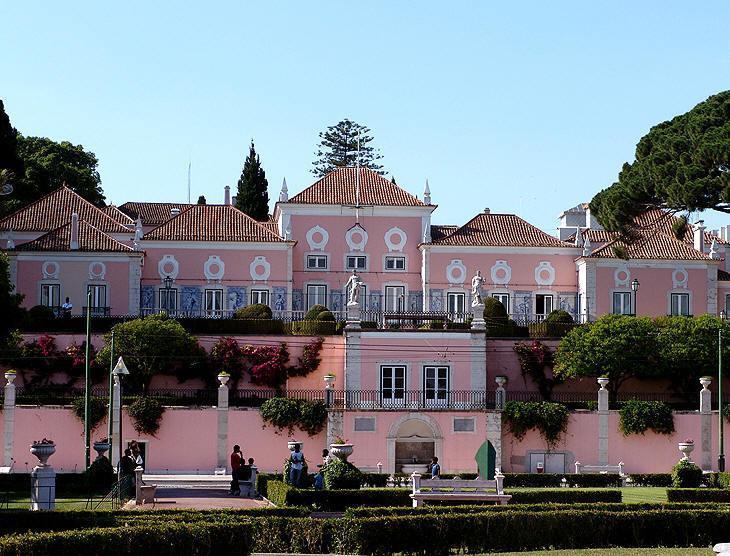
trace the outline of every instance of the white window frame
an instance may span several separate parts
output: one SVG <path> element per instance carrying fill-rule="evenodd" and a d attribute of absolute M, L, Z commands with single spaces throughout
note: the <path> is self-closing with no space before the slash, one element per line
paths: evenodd
<path fill-rule="evenodd" d="M 407 257 L 404 255 L 384 255 L 383 266 L 384 272 L 407 272 Z M 394 263 L 397 261 L 402 261 L 403 268 L 388 268 L 389 261 L 393 261 Z"/>
<path fill-rule="evenodd" d="M 494 291 L 490 293 L 490 296 L 496 299 L 502 303 L 508 315 L 510 314 L 511 296 L 509 292 Z M 506 297 L 507 305 L 505 305 L 502 299 Z"/>
<path fill-rule="evenodd" d="M 251 305 L 261 303 L 265 305 L 270 306 L 271 298 L 271 291 L 267 288 L 251 288 L 249 292 L 249 299 Z M 261 301 L 262 293 L 265 300 L 265 302 Z"/>
<path fill-rule="evenodd" d="M 557 297 L 555 293 L 551 291 L 537 291 L 533 293 L 533 313 L 537 321 L 542 321 L 551 312 L 555 309 L 555 302 Z M 537 313 L 537 302 L 538 296 L 548 298 L 548 296 L 551 300 L 551 306 L 549 311 L 545 311 L 542 313 Z"/>
<path fill-rule="evenodd" d="M 625 315 L 633 315 L 633 291 L 617 290 L 611 292 L 611 306 L 612 314 Z M 624 300 L 620 302 L 623 310 L 619 312 L 616 312 L 616 300 L 618 295 Z M 624 310 L 627 308 L 625 306 L 626 298 L 628 298 L 628 311 Z"/>
<path fill-rule="evenodd" d="M 446 291 L 446 310 L 449 315 L 453 315 L 452 319 L 456 322 L 464 322 L 467 312 L 467 297 L 465 292 L 461 291 Z M 452 308 L 452 299 L 461 299 L 461 309 L 456 308 Z"/>
<path fill-rule="evenodd" d="M 105 283 L 93 282 L 86 284 L 86 293 L 87 297 L 84 298 L 84 303 L 86 303 L 88 299 L 88 294 L 91 289 L 92 293 L 92 299 L 90 307 L 85 308 L 87 311 L 91 310 L 91 316 L 106 316 L 106 311 L 109 307 L 109 286 Z M 99 295 L 95 292 L 103 291 L 103 304 L 98 304 L 99 300 Z"/>
<path fill-rule="evenodd" d="M 62 306 L 61 299 L 61 293 L 60 286 L 61 286 L 59 282 L 44 282 L 46 281 L 40 283 L 39 301 L 39 305 L 40 305 L 58 310 Z M 57 303 L 54 305 L 48 303 L 44 303 L 44 288 L 48 288 L 48 292 L 55 291 L 57 296 Z"/>
<path fill-rule="evenodd" d="M 408 381 L 409 369 L 408 365 L 403 363 L 382 363 L 379 368 L 379 386 L 378 390 L 381 407 L 405 407 L 407 404 Z M 391 377 L 394 385 L 388 388 L 392 393 L 387 399 L 384 394 L 385 389 L 384 385 L 386 368 L 392 370 Z M 402 371 L 403 375 L 403 383 L 402 387 L 397 387 L 394 382 L 397 380 L 396 371 Z M 397 398 L 396 394 L 401 390 L 402 396 Z"/>
<path fill-rule="evenodd" d="M 360 272 L 368 272 L 369 258 L 367 254 L 359 253 L 349 253 L 345 255 L 344 266 L 345 270 L 349 271 L 354 270 Z M 364 266 L 349 266 L 349 258 L 364 259 Z"/>
<path fill-rule="evenodd" d="M 406 285 L 393 283 L 388 284 L 386 283 L 383 288 L 383 310 L 387 312 L 404 312 L 408 310 L 407 304 L 408 302 L 408 291 Z M 388 291 L 395 288 L 399 288 L 402 293 L 393 298 L 395 302 L 391 308 L 389 305 Z M 402 297 L 402 306 L 398 303 L 398 299 Z"/>
<path fill-rule="evenodd" d="M 158 309 L 166 311 L 169 313 L 174 313 L 178 311 L 179 304 L 178 303 L 178 288 L 173 288 L 167 289 L 161 286 L 158 290 Z M 174 300 L 173 307 L 168 307 L 170 299 Z M 163 306 L 163 299 L 165 299 L 165 306 Z"/>
<path fill-rule="evenodd" d="M 328 254 L 322 253 L 307 253 L 305 256 L 305 270 L 310 271 L 324 271 L 329 269 L 329 258 Z M 324 260 L 324 266 L 310 266 L 310 258 L 316 260 Z"/>
<path fill-rule="evenodd" d="M 204 311 L 207 316 L 214 316 L 218 317 L 223 315 L 225 299 L 222 288 L 206 288 L 203 293 L 203 299 Z M 213 308 L 208 305 L 209 293 L 213 294 L 211 299 L 214 299 Z M 219 296 L 219 302 L 215 303 L 215 299 Z M 215 307 L 217 303 L 217 307 Z"/>
<path fill-rule="evenodd" d="M 448 407 L 450 399 L 451 389 L 451 365 L 440 363 L 428 363 L 423 365 L 422 370 L 422 389 L 423 403 L 425 408 L 444 407 Z M 433 386 L 429 388 L 427 384 L 428 380 L 434 380 L 435 382 Z M 433 371 L 435 376 L 429 379 L 428 375 L 429 371 Z M 442 388 L 439 383 L 445 380 L 445 387 Z M 433 397 L 427 397 L 430 389 Z M 438 376 L 444 374 L 446 376 Z"/>
<path fill-rule="evenodd" d="M 687 316 L 692 315 L 692 298 L 690 292 L 684 291 L 674 291 L 669 293 L 669 315 L 674 316 Z M 680 298 L 680 295 L 682 299 L 687 299 L 687 313 L 681 313 L 681 307 L 679 307 L 680 312 L 674 313 L 674 298 Z"/>
<path fill-rule="evenodd" d="M 314 283 L 312 284 L 307 284 L 305 288 L 305 301 L 304 305 L 305 307 L 305 311 L 309 310 L 313 305 L 319 304 L 327 306 L 328 287 L 326 284 Z M 323 301 L 319 299 L 320 295 L 318 293 L 316 296 L 317 298 L 315 302 L 310 302 L 310 288 L 324 288 Z"/>

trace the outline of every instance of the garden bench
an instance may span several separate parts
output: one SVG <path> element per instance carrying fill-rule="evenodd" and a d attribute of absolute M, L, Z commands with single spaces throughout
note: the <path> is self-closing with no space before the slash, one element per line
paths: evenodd
<path fill-rule="evenodd" d="M 452 500 L 496 502 L 503 505 L 508 503 L 512 496 L 504 494 L 503 487 L 504 476 L 498 470 L 494 480 L 463 480 L 456 478 L 451 480 L 443 479 L 427 479 L 421 480 L 421 475 L 417 473 L 411 475 L 413 491 L 410 496 L 413 500 L 413 508 L 418 507 L 430 500 L 448 501 Z"/>
<path fill-rule="evenodd" d="M 575 474 L 595 473 L 604 474 L 614 473 L 620 475 L 622 478 L 625 477 L 624 470 L 624 463 L 620 462 L 616 465 L 585 465 L 576 460 L 575 465 Z"/>

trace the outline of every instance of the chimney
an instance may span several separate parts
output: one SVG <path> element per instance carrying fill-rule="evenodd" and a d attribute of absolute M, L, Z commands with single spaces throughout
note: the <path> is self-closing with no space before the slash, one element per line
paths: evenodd
<path fill-rule="evenodd" d="M 225 186 L 224 191 L 224 205 L 231 205 L 230 186 Z"/>
<path fill-rule="evenodd" d="M 490 214 L 490 207 L 489 209 L 488 207 L 484 209 L 483 213 L 486 214 Z"/>
<path fill-rule="evenodd" d="M 174 208 L 171 208 L 171 217 L 174 217 L 180 214 L 180 208 L 176 207 L 172 207 Z"/>
<path fill-rule="evenodd" d="M 71 250 L 79 250 L 79 216 L 75 211 L 72 215 L 71 220 L 70 246 Z"/>
<path fill-rule="evenodd" d="M 705 252 L 704 239 L 705 226 L 703 220 L 698 220 L 693 227 L 694 233 L 694 248 L 698 251 L 703 253 Z"/>

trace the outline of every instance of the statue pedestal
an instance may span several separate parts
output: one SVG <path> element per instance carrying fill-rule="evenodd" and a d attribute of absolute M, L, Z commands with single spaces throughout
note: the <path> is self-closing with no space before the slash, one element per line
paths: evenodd
<path fill-rule="evenodd" d="M 55 470 L 49 465 L 40 465 L 33 468 L 31 475 L 31 510 L 55 510 L 55 498 L 56 476 Z"/>
<path fill-rule="evenodd" d="M 361 314 L 360 303 L 356 302 L 347 302 L 347 318 L 346 329 L 351 330 L 359 330 L 361 327 Z"/>
<path fill-rule="evenodd" d="M 471 325 L 471 330 L 486 330 L 486 324 L 484 318 L 484 313 L 485 305 L 482 303 L 478 303 L 473 305 L 472 305 L 471 309 L 473 317 Z"/>

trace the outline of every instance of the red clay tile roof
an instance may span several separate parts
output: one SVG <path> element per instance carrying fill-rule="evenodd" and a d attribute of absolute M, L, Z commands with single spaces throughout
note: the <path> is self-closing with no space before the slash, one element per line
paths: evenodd
<path fill-rule="evenodd" d="M 119 206 L 119 210 L 126 214 L 135 222 L 137 218 L 141 218 L 143 226 L 158 226 L 166 222 L 172 218 L 172 209 L 176 208 L 182 211 L 193 205 L 185 203 L 147 202 L 127 202 Z"/>
<path fill-rule="evenodd" d="M 277 222 L 273 221 L 269 221 L 265 222 L 259 222 L 260 224 L 278 236 L 279 235 L 278 226 Z"/>
<path fill-rule="evenodd" d="M 581 236 L 583 239 L 588 238 L 594 247 L 598 244 L 610 242 L 617 237 L 617 233 L 604 230 L 588 229 L 581 229 Z M 571 234 L 565 241 L 570 244 L 574 244 L 575 240 L 575 234 Z"/>
<path fill-rule="evenodd" d="M 101 209 L 103 212 L 120 223 L 124 225 L 132 225 L 136 222 L 131 217 L 121 211 L 117 206 L 113 205 L 109 205 Z"/>
<path fill-rule="evenodd" d="M 439 240 L 458 229 L 458 225 L 431 225 L 431 241 L 434 242 Z"/>
<path fill-rule="evenodd" d="M 690 260 L 711 260 L 709 256 L 696 250 L 690 245 L 673 237 L 661 232 L 645 233 L 633 243 L 628 245 L 621 240 L 617 239 L 599 248 L 590 255 L 591 258 L 620 258 L 613 247 L 618 247 L 629 259 Z"/>
<path fill-rule="evenodd" d="M 544 232 L 515 215 L 509 214 L 481 213 L 465 224 L 437 241 L 432 241 L 432 245 L 473 246 L 542 247 L 553 247 L 570 248 L 571 246 Z"/>
<path fill-rule="evenodd" d="M 72 251 L 95 252 L 133 252 L 132 248 L 118 241 L 85 221 L 81 220 L 79 226 L 78 249 L 73 251 L 70 247 L 71 226 L 70 222 L 45 234 L 34 240 L 17 246 L 15 251 L 43 251 L 66 252 Z"/>
<path fill-rule="evenodd" d="M 70 189 L 64 185 L 24 207 L 0 221 L 0 231 L 7 231 L 11 230 L 15 232 L 36 231 L 52 231 L 70 222 L 72 213 L 76 212 L 80 219 L 107 233 L 124 233 L 129 234 L 130 230 Z"/>
<path fill-rule="evenodd" d="M 288 203 L 302 204 L 353 205 L 358 201 L 356 193 L 356 184 L 357 168 L 347 167 L 334 170 L 298 194 L 289 199 Z M 425 206 L 423 202 L 397 185 L 368 168 L 360 168 L 359 201 L 360 205 L 389 206 Z"/>
<path fill-rule="evenodd" d="M 267 227 L 257 222 L 238 209 L 231 205 L 191 205 L 179 215 L 145 234 L 143 240 L 170 241 L 208 241 L 259 242 L 282 242 L 281 238 Z"/>

